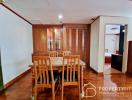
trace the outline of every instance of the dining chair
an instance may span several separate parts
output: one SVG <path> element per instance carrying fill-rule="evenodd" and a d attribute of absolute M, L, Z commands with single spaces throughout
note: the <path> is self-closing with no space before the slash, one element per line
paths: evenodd
<path fill-rule="evenodd" d="M 61 95 L 62 100 L 63 100 L 64 88 L 64 87 L 69 86 L 77 86 L 78 87 L 78 91 L 79 99 L 80 100 L 80 56 L 78 55 L 72 55 L 68 56 L 64 56 L 63 59 L 62 74 L 62 97 Z"/>
<path fill-rule="evenodd" d="M 58 78 L 57 74 L 54 73 L 52 68 L 52 64 L 49 56 L 34 56 L 33 59 L 33 65 L 34 69 L 35 81 L 33 89 L 34 91 L 34 95 L 33 93 L 34 97 L 34 100 L 37 100 L 38 90 L 38 88 L 42 88 L 40 89 L 47 88 L 51 88 L 52 90 L 52 100 L 55 100 L 55 84 L 57 81 L 57 76 Z"/>
<path fill-rule="evenodd" d="M 49 51 L 49 57 L 58 57 L 58 52 L 56 51 Z"/>
<path fill-rule="evenodd" d="M 62 56 L 67 56 L 71 55 L 71 51 L 62 51 Z"/>

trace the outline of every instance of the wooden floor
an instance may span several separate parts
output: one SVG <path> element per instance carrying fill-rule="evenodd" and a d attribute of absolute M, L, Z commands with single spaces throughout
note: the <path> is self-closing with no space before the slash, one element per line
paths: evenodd
<path fill-rule="evenodd" d="M 111 67 L 111 64 L 107 63 L 104 65 L 104 72 L 102 73 L 107 74 L 122 74 L 122 72 L 115 69 Z"/>
<path fill-rule="evenodd" d="M 98 75 L 92 71 L 87 69 L 85 69 L 84 72 L 84 82 L 85 84 L 89 83 L 89 82 L 93 84 L 96 88 L 97 93 L 95 97 L 89 98 L 85 98 L 82 100 L 132 100 L 132 76 L 124 75 L 123 74 L 121 75 L 113 74 L 115 75 L 104 75 L 104 77 Z M 9 87 L 0 97 L 0 100 L 31 100 L 31 73 L 29 73 L 20 80 L 16 82 L 13 86 Z M 76 87 L 72 88 L 73 87 L 66 87 L 64 91 L 64 100 L 78 100 L 78 92 Z M 50 90 L 46 90 L 46 91 L 41 93 L 38 100 L 51 100 L 51 92 Z M 111 91 L 112 90 L 108 91 L 99 89 L 102 87 L 108 87 L 112 88 L 112 87 L 116 88 L 121 87 L 130 88 L 130 90 L 114 91 L 115 90 Z M 61 98 L 61 93 L 59 90 L 56 94 L 56 100 L 60 100 Z M 90 92 L 89 90 L 89 95 L 93 95 L 92 91 Z"/>

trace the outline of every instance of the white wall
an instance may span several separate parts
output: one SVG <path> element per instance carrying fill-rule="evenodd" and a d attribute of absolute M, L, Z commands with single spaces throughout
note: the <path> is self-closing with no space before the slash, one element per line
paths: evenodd
<path fill-rule="evenodd" d="M 119 51 L 119 35 L 110 34 L 112 35 L 105 34 L 105 49 L 109 50 L 106 52 L 110 53 L 114 53 L 113 54 L 117 52 L 115 51 Z"/>
<path fill-rule="evenodd" d="M 0 6 L 0 44 L 1 52 L 2 64 L 3 78 L 4 84 L 5 84 L 13 79 L 19 75 L 24 72 L 28 69 L 28 65 L 31 64 L 32 45 L 32 26 L 28 23 L 26 22 L 22 19 L 17 16 L 13 13 L 8 10 L 1 5 Z"/>
<path fill-rule="evenodd" d="M 98 18 L 98 19 L 94 21 L 91 25 L 91 30 L 90 43 L 90 67 L 94 69 L 94 70 L 98 72 L 98 56 L 99 42 L 99 28 L 100 24 L 99 26 L 100 22 L 100 18 Z"/>

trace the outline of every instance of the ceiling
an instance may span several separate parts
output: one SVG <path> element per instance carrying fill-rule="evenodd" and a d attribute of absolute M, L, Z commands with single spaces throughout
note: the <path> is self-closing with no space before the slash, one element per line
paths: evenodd
<path fill-rule="evenodd" d="M 128 17 L 132 17 L 132 1 L 130 0 L 4 0 L 5 2 L 4 4 L 28 20 L 32 23 L 35 24 L 59 24 L 60 22 L 58 19 L 58 14 L 63 14 L 63 23 L 75 23 L 88 24 L 92 22 L 93 21 L 92 19 L 97 17 L 98 16 L 102 15 L 109 16 L 117 16 Z"/>

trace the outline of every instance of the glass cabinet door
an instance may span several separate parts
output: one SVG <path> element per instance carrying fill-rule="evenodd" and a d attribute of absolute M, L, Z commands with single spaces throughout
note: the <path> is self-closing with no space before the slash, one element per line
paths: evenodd
<path fill-rule="evenodd" d="M 53 30 L 55 31 L 55 50 L 61 50 L 62 48 L 62 31 L 63 33 L 62 29 L 57 29 Z"/>
<path fill-rule="evenodd" d="M 52 51 L 53 49 L 53 38 L 54 32 L 53 34 L 53 29 L 49 28 L 47 30 L 47 41 L 48 51 Z"/>
<path fill-rule="evenodd" d="M 63 32 L 61 28 L 48 28 L 47 31 L 47 37 L 48 49 L 49 51 L 56 50 L 61 50 L 62 48 L 62 34 Z"/>

